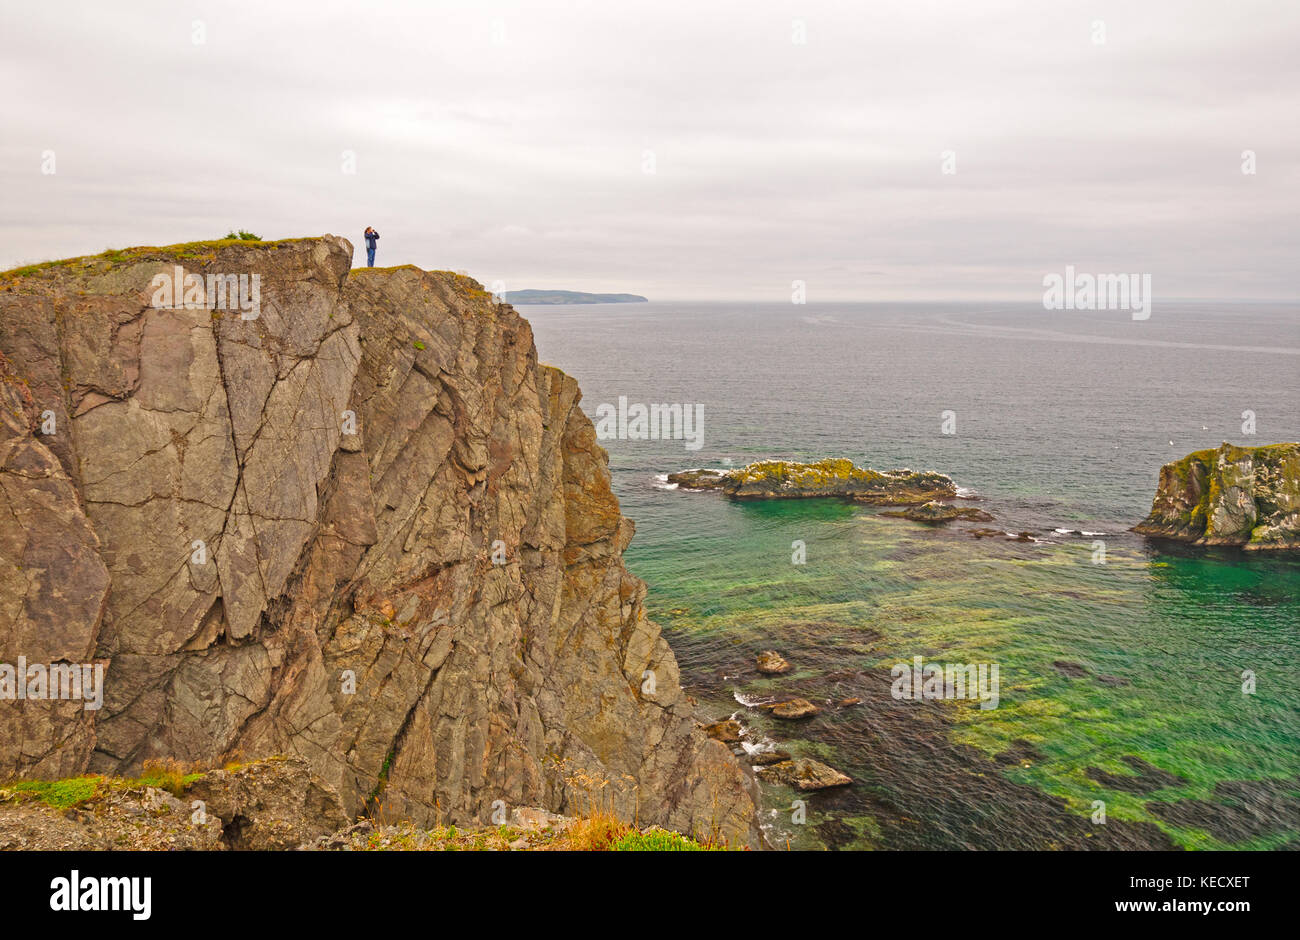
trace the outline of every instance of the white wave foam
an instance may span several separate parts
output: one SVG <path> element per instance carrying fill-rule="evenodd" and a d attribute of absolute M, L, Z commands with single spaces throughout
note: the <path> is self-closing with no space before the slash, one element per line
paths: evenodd
<path fill-rule="evenodd" d="M 668 473 L 655 474 L 654 488 L 669 491 L 678 489 L 679 484 L 675 483 L 668 483 Z"/>
<path fill-rule="evenodd" d="M 739 689 L 733 690 L 733 696 L 738 703 L 750 708 L 769 703 L 773 699 L 756 696 L 751 696 L 743 694 Z"/>

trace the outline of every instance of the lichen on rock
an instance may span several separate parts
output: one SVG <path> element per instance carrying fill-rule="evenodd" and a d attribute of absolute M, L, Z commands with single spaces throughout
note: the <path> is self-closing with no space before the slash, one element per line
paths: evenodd
<path fill-rule="evenodd" d="M 1207 545 L 1237 546 L 1253 550 L 1300 550 L 1300 443 L 1284 443 L 1255 447 L 1240 447 L 1225 442 L 1218 448 L 1199 451 L 1162 466 L 1151 513 L 1133 530 L 1145 535 Z"/>
<path fill-rule="evenodd" d="M 667 480 L 689 489 L 719 490 L 729 497 L 740 499 L 839 497 L 883 505 L 908 505 L 955 497 L 957 488 L 951 478 L 933 471 L 915 472 L 908 469 L 881 471 L 856 466 L 850 459 L 831 458 L 811 463 L 768 460 L 729 470 L 697 469 L 668 474 Z"/>

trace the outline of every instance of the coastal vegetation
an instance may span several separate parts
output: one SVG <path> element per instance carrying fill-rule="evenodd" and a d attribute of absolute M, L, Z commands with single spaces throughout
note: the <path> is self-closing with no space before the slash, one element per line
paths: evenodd
<path fill-rule="evenodd" d="M 619 817 L 609 802 L 594 802 L 572 817 L 527 808 L 514 812 L 509 823 L 474 825 L 440 824 L 420 827 L 408 819 L 385 819 L 382 803 L 373 800 L 364 816 L 351 821 L 332 813 L 323 814 L 324 827 L 310 803 L 296 803 L 292 797 L 304 780 L 304 766 L 282 756 L 246 763 L 230 762 L 218 770 L 198 770 L 173 760 L 149 761 L 138 778 L 91 774 L 51 781 L 21 781 L 0 786 L 0 848 L 112 847 L 119 849 L 155 849 L 161 845 L 203 850 L 265 848 L 273 833 L 285 832 L 302 839 L 301 845 L 278 845 L 319 850 L 400 851 L 716 851 L 729 848 L 724 840 L 694 838 L 655 826 L 640 827 Z M 214 812 L 195 814 L 196 797 L 212 800 Z M 213 779 L 218 797 L 196 785 Z"/>

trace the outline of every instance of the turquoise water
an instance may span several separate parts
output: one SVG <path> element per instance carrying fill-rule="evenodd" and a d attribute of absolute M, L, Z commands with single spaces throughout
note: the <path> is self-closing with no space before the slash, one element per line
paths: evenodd
<path fill-rule="evenodd" d="M 764 819 L 771 841 L 796 848 L 1280 847 L 1300 840 L 1300 559 L 1155 545 L 1126 531 L 1146 513 L 1161 463 L 1222 441 L 1255 444 L 1300 439 L 1300 320 L 1293 305 L 1168 305 L 1140 323 L 1114 315 L 981 305 L 644 305 L 525 309 L 543 358 L 578 377 L 589 415 L 603 402 L 682 402 L 704 406 L 704 447 L 688 452 L 681 441 L 607 441 L 616 493 L 638 529 L 626 561 L 650 586 L 649 607 L 681 659 L 684 682 L 711 718 L 736 713 L 751 738 L 829 763 L 854 777 L 854 786 L 804 797 L 806 820 L 796 823 L 788 789 L 764 785 Z M 664 488 L 660 474 L 687 467 L 737 465 L 765 457 L 814 458 L 840 455 L 874 466 L 946 471 L 997 521 L 934 529 L 880 515 L 874 508 L 832 501 L 742 503 Z M 970 702 L 894 700 L 888 668 L 918 655 L 942 663 L 997 663 L 1001 674 L 999 707 L 983 711 Z M 824 708 L 807 722 L 781 722 L 744 703 L 801 694 Z M 753 669 L 757 651 L 779 649 L 795 669 L 768 679 Z M 1033 533 L 1033 543 L 971 537 L 971 528 Z M 1258 433 L 1242 434 L 1244 410 L 1254 412 Z M 941 433 L 944 411 L 955 413 L 956 434 Z M 791 563 L 795 540 L 806 545 L 806 563 Z M 1242 691 L 1246 670 L 1255 676 L 1253 694 Z M 1107 822 L 1093 822 L 1101 801 Z"/>

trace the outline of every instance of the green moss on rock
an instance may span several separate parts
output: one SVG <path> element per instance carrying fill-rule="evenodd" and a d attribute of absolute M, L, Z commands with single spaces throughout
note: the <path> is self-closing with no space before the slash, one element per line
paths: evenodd
<path fill-rule="evenodd" d="M 1256 549 L 1300 549 L 1300 443 L 1283 443 L 1254 447 L 1242 447 L 1224 442 L 1219 448 L 1194 452 L 1161 468 L 1159 483 L 1150 514 L 1133 529 L 1145 535 L 1207 545 L 1228 545 Z"/>
<path fill-rule="evenodd" d="M 881 471 L 856 466 L 850 459 L 830 458 L 810 463 L 776 460 L 759 461 L 733 470 L 693 470 L 670 474 L 667 479 L 689 489 L 718 489 L 736 499 L 839 497 L 885 505 L 911 505 L 956 496 L 956 486 L 948 476 L 934 472 L 915 472 L 908 469 Z"/>

